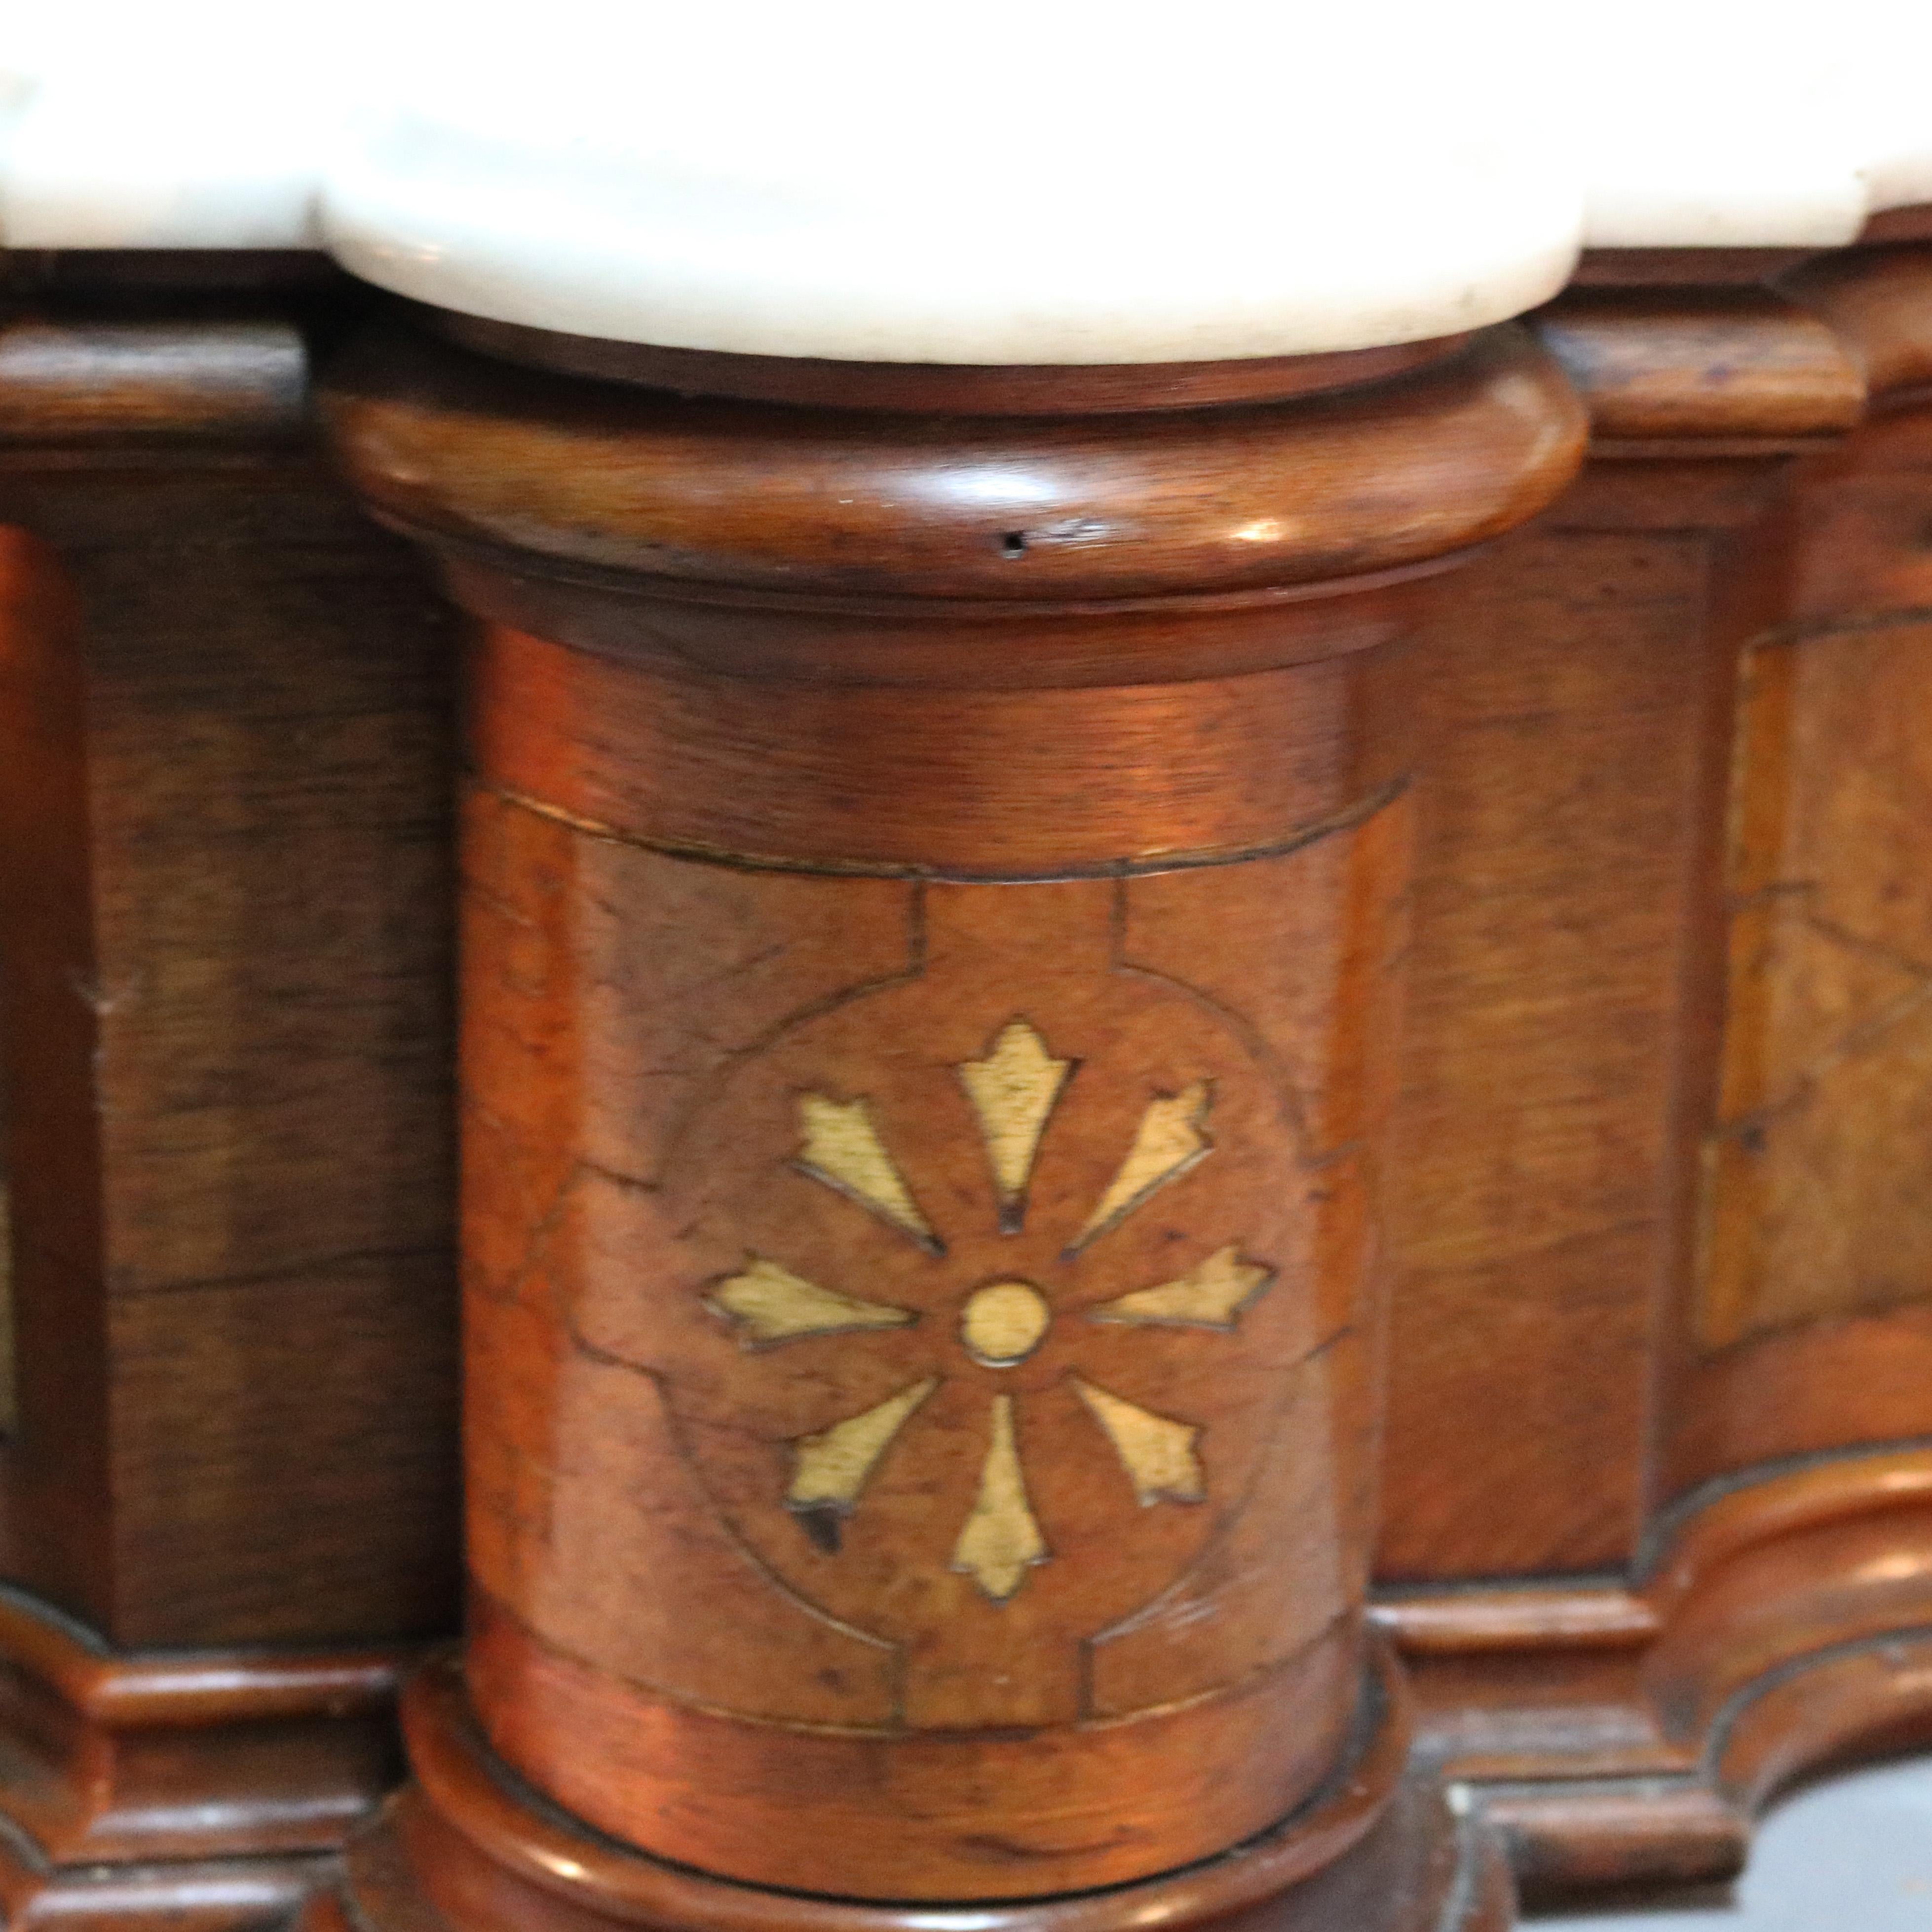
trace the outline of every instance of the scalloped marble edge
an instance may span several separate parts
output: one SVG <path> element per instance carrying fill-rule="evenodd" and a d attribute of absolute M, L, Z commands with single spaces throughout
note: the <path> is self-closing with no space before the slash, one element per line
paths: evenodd
<path fill-rule="evenodd" d="M 254 0 L 68 0 L 0 26 L 0 242 L 19 248 L 327 248 L 353 274 L 420 300 L 500 320 L 663 346 L 842 359 L 1000 364 L 1196 361 L 1346 350 L 1422 338 L 1507 319 L 1546 299 L 1569 277 L 1580 246 L 1835 246 L 1850 241 L 1873 212 L 1932 199 L 1932 0 L 1200 0 L 1124 8 L 1062 0 L 1012 6 L 782 0 L 550 0 L 540 11 L 441 0 L 338 0 L 328 22 Z"/>

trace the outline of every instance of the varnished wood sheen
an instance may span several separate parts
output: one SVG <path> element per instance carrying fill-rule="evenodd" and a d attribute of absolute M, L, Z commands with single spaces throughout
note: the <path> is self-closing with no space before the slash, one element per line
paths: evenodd
<path fill-rule="evenodd" d="M 1807 797 L 1888 797 L 1911 812 L 1912 611 L 1923 606 L 1923 467 L 1910 395 L 1923 251 L 1880 249 L 1801 272 L 1785 295 L 1577 291 L 1537 323 L 1569 361 L 1606 440 L 1544 526 L 1501 543 L 1445 612 L 1444 646 L 1426 661 L 1415 958 L 1394 1204 L 1400 1252 L 1382 1568 L 1392 1582 L 1617 1569 L 1632 1562 L 1649 1517 L 1703 1480 L 1770 1457 L 1920 1432 L 1931 1426 L 1910 1265 L 1892 1271 L 1862 1239 L 1898 1248 L 1916 1211 L 1882 1204 L 1924 1143 L 1909 1114 L 1917 1083 L 1853 1054 L 1830 1077 L 1875 1077 L 1906 1116 L 1860 1138 L 1874 1101 L 1810 1102 L 1814 1139 L 1839 1121 L 1833 1180 L 1811 1183 L 1810 1226 L 1836 1229 L 1829 1253 L 1789 1224 L 1804 1190 L 1716 1222 L 1703 1172 L 1724 1054 L 1782 1053 L 1785 1095 L 1803 1047 L 1727 986 L 1726 841 L 1732 819 L 1738 667 L 1804 662 L 1808 704 L 1763 742 L 1820 746 Z M 1715 1268 L 1735 1311 L 1802 1284 L 1825 1322 L 1802 1334 L 1760 1319 L 1761 1347 L 1744 1359 L 1679 1342 L 1702 1322 L 1691 1282 Z M 1848 867 L 1837 892 L 1886 891 L 1876 872 L 1901 836 L 1838 831 L 1821 804 L 1792 820 L 1816 854 L 1786 867 L 1791 878 Z M 1860 729 L 1904 734 L 1888 751 L 1831 722 L 1828 676 L 1862 692 L 1882 663 L 1896 689 Z M 1816 437 L 1848 398 L 1879 389 L 1894 398 L 1835 454 Z M 1796 956 L 1761 971 L 1763 999 L 1801 997 Z M 1761 796 L 1783 811 L 1792 770 L 1760 754 Z M 1729 1225 L 1768 1247 L 1711 1247 L 1708 1229 Z M 1786 1172 L 1828 1171 L 1791 1142 Z"/>
<path fill-rule="evenodd" d="M 1927 1682 L 1910 1643 L 1882 1636 L 1924 1622 L 1918 1450 L 1856 1450 L 1932 1434 L 1918 1197 L 1898 1180 L 1932 1153 L 1913 1108 L 1924 1088 L 1912 1048 L 1916 895 L 1891 877 L 1916 835 L 1868 822 L 1914 811 L 1925 529 L 1924 250 L 1886 248 L 1792 265 L 1776 290 L 1685 291 L 1635 263 L 1564 299 L 1537 326 L 1582 386 L 1599 433 L 1595 460 L 1541 530 L 1508 539 L 1468 578 L 1479 594 L 1452 607 L 1426 705 L 1413 986 L 1395 1200 L 1400 1247 L 1379 1615 L 1402 1635 L 1424 1717 L 1535 1893 L 1725 1877 L 1742 1859 L 1752 1813 L 1787 1779 L 1853 1750 L 1924 1736 Z M 1808 921 L 1828 928 L 1846 963 L 1834 978 L 1803 955 Z M 1852 998 L 1857 972 L 1885 968 L 1905 982 L 1892 1006 Z"/>
<path fill-rule="evenodd" d="M 1462 349 L 1398 378 L 1329 394 L 1167 414 L 1056 419 L 809 410 L 682 397 L 507 368 L 399 331 L 366 344 L 333 370 L 324 405 L 351 478 L 378 515 L 429 541 L 520 551 L 525 572 L 627 573 L 604 587 L 635 596 L 649 580 L 844 598 L 996 599 L 1016 604 L 1267 591 L 1427 560 L 1499 533 L 1538 508 L 1575 466 L 1582 415 L 1555 366 L 1520 329 L 1486 330 Z M 632 630 L 641 644 L 651 627 L 634 613 Z"/>
<path fill-rule="evenodd" d="M 1280 853 L 1356 821 L 1400 792 L 1407 774 L 1405 666 L 1395 652 L 1181 682 L 1012 692 L 939 688 L 925 696 L 911 729 L 902 687 L 693 675 L 676 665 L 643 670 L 494 627 L 474 647 L 467 705 L 467 747 L 481 783 L 494 793 L 596 836 L 670 850 L 825 873 L 1052 879 Z M 1191 644 L 1190 626 L 1168 621 L 1159 634 L 1168 661 Z M 1009 782 L 989 796 L 983 776 L 992 766 Z M 1097 654 L 1102 638 L 1089 626 L 1084 648 Z M 1277 623 L 1270 634 L 1288 643 L 1297 628 Z M 1211 635 L 1230 626 L 1210 617 L 1200 627 Z M 1392 611 L 1369 634 L 1397 628 Z"/>
<path fill-rule="evenodd" d="M 1526 1892 L 1544 1898 L 1605 1886 L 1708 1882 L 1731 1876 L 1743 1862 L 1752 1816 L 1794 1780 L 1863 1754 L 1922 1746 L 1932 1736 L 1932 1678 L 1920 1632 L 1932 1617 L 1932 1450 L 1920 1448 L 1808 1462 L 1694 1494 L 1660 1527 L 1625 1592 L 1594 1586 L 1402 1592 L 1385 1599 L 1376 1613 L 1409 1660 L 1424 1738 L 1470 1786 L 1478 1808 L 1504 1837 Z"/>
<path fill-rule="evenodd" d="M 407 1652 L 178 1652 L 161 1656 L 115 1652 L 15 1591 L 0 1597 L 0 1735 L 5 1738 L 7 1837 L 0 1861 L 0 1898 L 12 1923 L 107 1928 L 148 1922 L 221 1929 L 265 1926 L 284 1918 L 326 1874 L 328 1857 L 394 1781 L 398 1760 L 392 1709 Z"/>
<path fill-rule="evenodd" d="M 1655 289 L 1577 291 L 1540 313 L 1537 332 L 1587 398 L 1598 438 L 1756 438 L 1823 435 L 1852 428 L 1862 415 L 1867 389 L 1863 373 L 1831 327 L 1796 305 L 1760 289 L 1722 292 L 1700 288 L 1665 296 Z"/>
<path fill-rule="evenodd" d="M 11 1575 L 122 1645 L 334 1641 L 436 1634 L 452 1616 L 446 1006 L 446 739 L 437 620 L 406 559 L 362 526 L 306 450 L 284 445 L 302 392 L 301 334 L 284 319 L 204 332 L 184 362 L 165 327 L 59 319 L 0 328 L 0 371 L 24 358 L 58 373 L 38 392 L 0 373 L 0 513 L 4 813 L 0 875 L 16 1317 L 23 1351 L 20 1436 L 7 1446 Z"/>
<path fill-rule="evenodd" d="M 289 321 L 274 320 L 175 322 L 20 320 L 0 330 L 0 439 L 56 446 L 150 436 L 214 441 L 296 436 L 305 424 L 308 360 L 300 333 Z"/>

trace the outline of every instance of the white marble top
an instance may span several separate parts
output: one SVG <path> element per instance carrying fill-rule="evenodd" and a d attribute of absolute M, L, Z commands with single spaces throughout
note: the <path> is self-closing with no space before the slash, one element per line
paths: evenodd
<path fill-rule="evenodd" d="M 1445 333 L 1520 313 L 1563 284 L 1580 246 L 1829 245 L 1850 241 L 1872 211 L 1932 200 L 1932 0 L 1190 0 L 1190 4 L 881 0 L 561 0 L 494 15 L 487 0 L 337 0 L 326 12 L 254 0 L 0 0 L 0 242 L 18 248 L 327 248 L 353 273 L 421 299 L 499 320 L 669 346 L 844 358 L 1001 363 L 1196 360 L 1357 348 Z"/>

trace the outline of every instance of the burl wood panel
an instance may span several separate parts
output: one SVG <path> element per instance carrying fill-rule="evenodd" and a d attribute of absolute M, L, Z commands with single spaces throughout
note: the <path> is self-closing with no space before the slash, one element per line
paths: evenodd
<path fill-rule="evenodd" d="M 1724 775 L 1724 838 L 1711 886 L 1723 914 L 1705 942 L 1716 1024 L 1708 1095 L 1694 1120 L 1698 1183 L 1666 1363 L 1664 1466 L 1675 1493 L 1759 1461 L 1932 1432 L 1932 1218 L 1923 1178 L 1932 1156 L 1932 1042 L 1925 1019 L 1932 928 L 1919 861 L 1932 813 L 1924 734 L 1932 699 L 1931 412 L 1907 404 L 1885 412 L 1796 478 L 1780 520 L 1760 542 L 1778 557 L 1776 602 L 1744 594 L 1736 710 Z"/>
<path fill-rule="evenodd" d="M 450 1274 L 448 756 L 441 618 L 412 558 L 364 523 L 260 393 L 301 365 L 294 331 L 264 323 L 244 338 L 242 434 L 221 412 L 170 447 L 146 419 L 122 423 L 111 383 L 97 414 L 10 416 L 0 468 L 4 548 L 0 779 L 6 818 L 0 909 L 22 1383 L 20 1433 L 6 1449 L 12 1506 L 6 1571 L 122 1644 L 232 1644 L 428 1635 L 454 1621 L 454 1370 Z M 36 393 L 22 369 L 53 352 L 9 336 L 0 364 L 13 404 Z M 240 352 L 219 328 L 200 351 L 218 371 Z"/>
<path fill-rule="evenodd" d="M 1128 879 L 976 885 L 742 870 L 660 853 L 482 792 L 470 805 L 465 1077 L 470 1268 L 471 1690 L 495 1747 L 577 1814 L 654 1851 L 766 1882 L 890 1896 L 1048 1893 L 1183 1864 L 1274 1821 L 1322 1777 L 1352 1720 L 1366 1535 L 1372 1270 L 1369 1142 L 1388 1099 L 1394 1029 L 1387 989 L 1406 865 L 1400 802 L 1271 859 Z"/>
<path fill-rule="evenodd" d="M 1706 1150 L 1700 1260 L 1699 1338 L 1712 1349 L 1822 1316 L 1858 1314 L 1932 1293 L 1932 912 L 1922 859 L 1931 830 L 1932 623 L 1904 616 L 1897 623 L 1760 640 L 1748 649 L 1741 674 L 1729 884 L 1730 959 L 1719 1123 Z"/>

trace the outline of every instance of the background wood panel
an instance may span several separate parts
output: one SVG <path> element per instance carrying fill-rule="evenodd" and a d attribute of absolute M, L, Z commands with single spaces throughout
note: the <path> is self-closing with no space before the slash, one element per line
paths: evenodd
<path fill-rule="evenodd" d="M 1397 1269 L 1381 1564 L 1393 1579 L 1610 1568 L 1630 1554 L 1639 1530 L 1647 1336 L 1664 1235 L 1663 1171 L 1702 666 L 1697 646 L 1709 547 L 1702 532 L 1540 529 L 1518 536 L 1468 573 L 1424 664 L 1430 730 L 1418 795 L 1420 831 L 1402 1102 L 1389 1196 Z"/>
<path fill-rule="evenodd" d="M 433 1634 L 455 1622 L 454 1344 L 452 1251 L 449 764 L 445 613 L 414 557 L 363 518 L 278 410 L 249 440 L 232 427 L 193 447 L 118 433 L 83 448 L 45 442 L 0 446 L 0 518 L 32 531 L 46 548 L 14 546 L 8 663 L 62 700 L 39 706 L 39 772 L 73 800 L 57 823 L 44 788 L 10 787 L 6 839 L 21 856 L 0 908 L 10 1004 L 21 1327 L 27 1362 L 6 1573 L 126 1645 L 305 1642 Z M 50 1059 L 35 1038 L 62 1013 L 73 1016 L 74 1048 Z M 33 720 L 8 706 L 0 759 L 16 760 Z M 49 1108 L 76 1120 L 68 1145 L 43 1131 Z M 98 1396 L 80 1420 L 68 1385 L 77 1376 Z"/>

